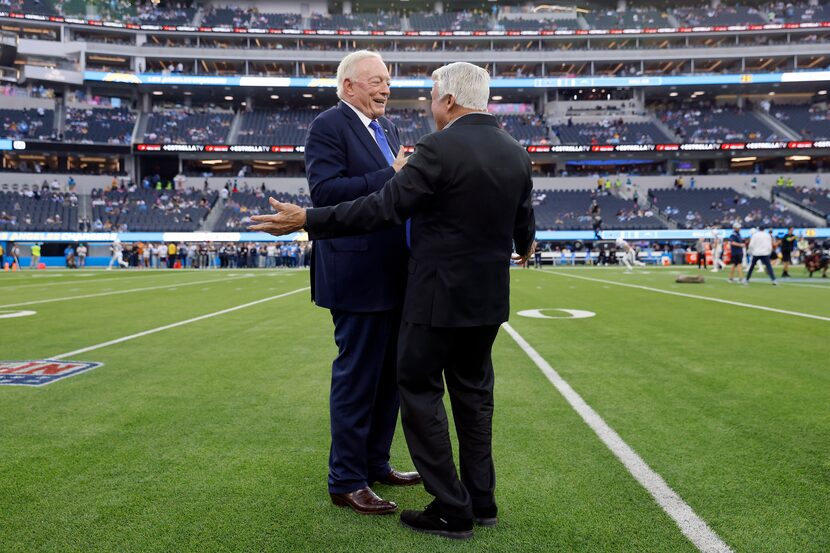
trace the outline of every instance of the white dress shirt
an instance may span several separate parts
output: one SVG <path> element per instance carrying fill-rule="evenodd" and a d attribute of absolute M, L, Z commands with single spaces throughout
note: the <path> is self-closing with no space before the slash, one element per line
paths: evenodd
<path fill-rule="evenodd" d="M 369 118 L 362 112 L 357 108 L 348 102 L 344 100 L 342 100 L 344 104 L 351 108 L 357 115 L 365 128 L 375 142 L 378 143 L 374 132 L 369 126 L 373 119 Z M 381 129 L 385 130 L 381 124 Z"/>

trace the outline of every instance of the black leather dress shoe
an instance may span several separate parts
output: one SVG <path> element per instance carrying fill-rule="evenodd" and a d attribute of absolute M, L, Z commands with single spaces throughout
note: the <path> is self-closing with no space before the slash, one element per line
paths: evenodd
<path fill-rule="evenodd" d="M 388 474 L 383 477 L 376 480 L 379 483 L 395 486 L 407 486 L 421 483 L 422 479 L 417 472 L 401 472 L 393 468 Z"/>
<path fill-rule="evenodd" d="M 465 540 L 473 537 L 473 521 L 469 519 L 463 519 L 447 516 L 438 511 L 434 506 L 430 505 L 423 511 L 403 511 L 400 518 L 401 524 L 415 531 L 444 537 L 452 539 Z"/>
<path fill-rule="evenodd" d="M 337 494 L 331 492 L 330 496 L 333 504 L 338 506 L 349 507 L 356 512 L 361 514 L 374 515 L 389 514 L 397 511 L 397 504 L 391 501 L 385 500 L 376 495 L 369 486 L 349 493 Z"/>
<path fill-rule="evenodd" d="M 498 509 L 494 504 L 492 507 L 484 508 L 479 508 L 473 507 L 473 515 L 475 524 L 486 527 L 491 527 L 496 525 L 498 521 L 497 515 Z"/>

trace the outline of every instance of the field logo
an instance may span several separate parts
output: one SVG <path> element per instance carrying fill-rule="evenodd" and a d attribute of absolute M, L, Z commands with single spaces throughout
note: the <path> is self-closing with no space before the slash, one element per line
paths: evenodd
<path fill-rule="evenodd" d="M 535 309 L 519 311 L 517 314 L 524 317 L 542 319 L 575 319 L 590 318 L 596 316 L 596 313 L 590 311 L 582 310 L 558 308 L 547 308 L 545 309 Z M 550 315 L 543 313 L 545 311 L 556 311 L 565 313 L 566 315 L 562 316 Z"/>
<path fill-rule="evenodd" d="M 6 385 L 17 386 L 27 386 L 38 387 L 94 369 L 102 365 L 104 363 L 49 360 L 16 361 L 0 361 L 0 386 Z"/>

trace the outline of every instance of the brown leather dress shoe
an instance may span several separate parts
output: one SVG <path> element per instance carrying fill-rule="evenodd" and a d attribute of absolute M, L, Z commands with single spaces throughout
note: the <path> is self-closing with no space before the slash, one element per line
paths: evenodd
<path fill-rule="evenodd" d="M 377 480 L 379 483 L 395 486 L 407 486 L 421 483 L 422 479 L 418 472 L 402 472 L 393 468 L 389 473 L 382 478 Z"/>
<path fill-rule="evenodd" d="M 338 506 L 349 507 L 356 512 L 361 514 L 372 515 L 389 514 L 397 511 L 397 504 L 391 501 L 384 500 L 378 496 L 368 487 L 348 493 L 339 494 L 331 493 L 330 496 L 333 504 Z"/>

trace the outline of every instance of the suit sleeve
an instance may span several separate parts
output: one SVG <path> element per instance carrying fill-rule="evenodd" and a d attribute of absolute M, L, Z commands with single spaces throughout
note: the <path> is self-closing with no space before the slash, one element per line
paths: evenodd
<path fill-rule="evenodd" d="M 306 168 L 310 191 L 310 195 L 315 206 L 329 206 L 361 197 L 380 189 L 395 173 L 391 166 L 364 175 L 351 177 L 347 176 L 348 172 L 346 151 L 342 139 L 326 118 L 318 118 L 311 125 L 306 145 Z"/>
<path fill-rule="evenodd" d="M 441 177 L 441 162 L 438 156 L 434 138 L 427 136 L 421 141 L 403 169 L 398 173 L 378 191 L 362 198 L 332 206 L 310 209 L 307 212 L 306 230 L 312 240 L 366 233 L 375 230 L 401 224 L 414 213 L 425 206 L 432 200 Z"/>
<path fill-rule="evenodd" d="M 528 173 L 527 180 L 517 210 L 513 234 L 514 245 L 516 253 L 523 256 L 529 253 L 535 237 L 535 217 L 532 202 L 532 179 L 530 176 L 530 161 L 528 158 Z"/>

